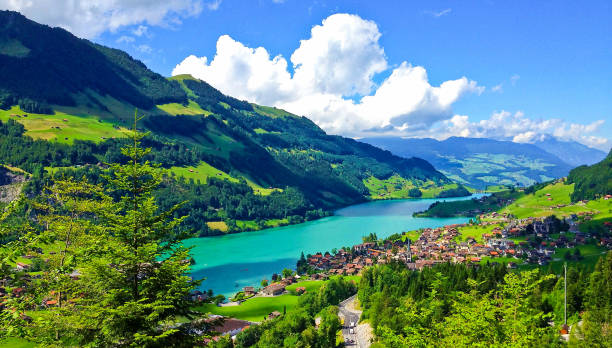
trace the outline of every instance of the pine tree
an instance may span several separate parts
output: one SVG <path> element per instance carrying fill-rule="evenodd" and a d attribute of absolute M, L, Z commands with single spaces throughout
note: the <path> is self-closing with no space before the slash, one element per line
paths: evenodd
<path fill-rule="evenodd" d="M 179 317 L 193 318 L 199 314 L 193 311 L 187 295 L 201 283 L 187 276 L 190 266 L 188 249 L 180 244 L 184 236 L 176 234 L 176 229 L 185 217 L 173 217 L 181 203 L 159 213 L 152 191 L 162 182 L 163 172 L 145 160 L 151 150 L 140 146 L 141 139 L 146 135 L 136 131 L 137 116 L 135 114 L 134 129 L 130 134 L 133 145 L 122 149 L 122 153 L 130 159 L 126 165 L 113 164 L 106 178 L 113 193 L 122 196 L 104 216 L 104 221 L 113 237 L 106 256 L 110 267 L 98 267 L 97 279 L 104 282 L 105 294 L 99 301 L 101 343 L 105 345 L 154 346 L 193 345 L 192 325 L 177 325 Z"/>

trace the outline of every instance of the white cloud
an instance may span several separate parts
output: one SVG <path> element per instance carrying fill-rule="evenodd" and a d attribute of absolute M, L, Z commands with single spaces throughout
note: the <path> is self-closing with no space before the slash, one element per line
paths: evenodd
<path fill-rule="evenodd" d="M 501 84 L 499 84 L 494 86 L 490 89 L 494 92 L 497 92 L 502 93 L 503 91 L 503 85 Z"/>
<path fill-rule="evenodd" d="M 512 77 L 511 75 L 510 81 L 513 86 L 515 86 L 519 79 L 520 79 L 520 75 L 516 74 L 515 73 Z"/>
<path fill-rule="evenodd" d="M 148 33 L 148 27 L 144 25 L 139 25 L 137 28 L 132 31 L 133 34 L 139 37 L 145 35 L 145 37 Z"/>
<path fill-rule="evenodd" d="M 135 41 L 134 37 L 123 35 L 116 40 L 117 43 L 130 43 Z"/>
<path fill-rule="evenodd" d="M 528 118 L 521 112 L 512 113 L 505 111 L 494 113 L 489 119 L 473 122 L 466 115 L 455 115 L 452 105 L 466 94 L 480 94 L 486 89 L 466 77 L 443 82 L 437 86 L 430 84 L 426 68 L 405 62 L 390 68 L 383 49 L 379 44 L 380 33 L 375 23 L 350 14 L 334 14 L 312 28 L 310 38 L 301 41 L 289 60 L 280 55 L 272 56 L 264 47 L 250 48 L 226 35 L 219 37 L 214 58 L 189 56 L 176 66 L 171 75 L 189 74 L 206 81 L 227 94 L 261 104 L 279 107 L 299 115 L 306 115 L 325 130 L 331 133 L 357 137 L 372 135 L 389 135 L 445 138 L 450 136 L 485 137 L 522 142 L 533 142 L 548 134 L 604 149 L 610 146 L 608 139 L 592 135 L 601 127 L 603 120 L 587 125 L 568 123 L 559 119 L 535 120 Z M 383 73 L 387 76 L 378 84 L 373 81 Z M 495 92 L 502 92 L 502 83 L 491 88 Z M 509 79 L 514 84 L 521 76 L 515 75 Z"/>
<path fill-rule="evenodd" d="M 135 47 L 138 51 L 142 53 L 149 54 L 153 52 L 153 48 L 146 44 L 142 44 Z"/>
<path fill-rule="evenodd" d="M 451 8 L 447 8 L 439 11 L 425 11 L 425 13 L 430 15 L 434 17 L 434 18 L 438 18 L 448 14 L 451 13 L 452 9 Z"/>
<path fill-rule="evenodd" d="M 295 68 L 294 80 L 303 88 L 319 92 L 337 94 L 345 96 L 356 94 L 368 94 L 374 86 L 372 78 L 375 74 L 384 71 L 387 67 L 384 51 L 378 44 L 380 36 L 376 23 L 362 19 L 356 15 L 340 14 L 335 14 L 323 20 L 322 24 L 314 26 L 311 31 L 311 37 L 306 40 L 301 40 L 299 48 L 295 50 L 291 57 L 291 61 Z"/>
<path fill-rule="evenodd" d="M 588 146 L 608 151 L 612 145 L 609 139 L 592 135 L 604 125 L 604 120 L 599 120 L 586 125 L 567 122 L 557 118 L 536 120 L 528 118 L 520 111 L 513 113 L 506 111 L 494 112 L 489 119 L 482 120 L 475 122 L 470 122 L 469 117 L 464 115 L 454 115 L 451 119 L 443 121 L 434 127 L 419 135 L 424 136 L 430 136 L 442 139 L 452 136 L 475 137 L 480 137 L 514 141 L 520 143 L 533 143 L 550 135 L 554 136 L 562 140 L 570 140 L 579 142 Z"/>
<path fill-rule="evenodd" d="M 78 36 L 86 38 L 92 38 L 108 30 L 113 32 L 122 27 L 142 24 L 146 23 L 152 26 L 168 26 L 180 23 L 182 18 L 200 14 L 202 7 L 200 0 L 106 0 L 74 0 L 68 1 L 46 0 L 0 0 L 0 9 L 5 9 L 18 11 L 35 21 L 53 26 L 58 26 L 66 29 Z"/>
<path fill-rule="evenodd" d="M 218 10 L 222 2 L 222 0 L 213 0 L 213 1 L 206 4 L 206 6 L 209 10 L 214 11 Z"/>
<path fill-rule="evenodd" d="M 367 132 L 402 131 L 427 128 L 436 122 L 452 117 L 452 105 L 465 93 L 481 93 L 485 89 L 465 77 L 444 82 L 438 86 L 432 86 L 429 82 L 425 68 L 404 62 L 390 71 L 390 75 L 377 87 L 373 79 L 375 75 L 389 70 L 383 48 L 379 44 L 380 33 L 375 23 L 350 14 L 335 14 L 325 19 L 322 24 L 312 27 L 310 39 L 302 40 L 290 59 L 293 69 L 293 75 L 289 72 L 287 60 L 281 56 L 272 57 L 264 47 L 250 48 L 226 35 L 219 37 L 216 54 L 211 61 L 206 57 L 190 56 L 177 65 L 172 74 L 189 74 L 206 81 L 230 95 L 258 103 L 280 107 L 301 115 L 306 115 L 327 131 L 355 136 L 361 135 Z"/>

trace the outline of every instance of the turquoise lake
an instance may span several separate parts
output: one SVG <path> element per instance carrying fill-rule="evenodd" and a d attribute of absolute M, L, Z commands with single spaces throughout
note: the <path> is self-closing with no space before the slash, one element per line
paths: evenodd
<path fill-rule="evenodd" d="M 194 246 L 192 254 L 196 262 L 192 271 L 194 278 L 206 278 L 200 288 L 211 289 L 218 294 L 230 295 L 246 286 L 258 286 L 262 278 L 270 279 L 273 273 L 279 273 L 284 268 L 294 269 L 301 252 L 310 253 L 330 251 L 334 248 L 359 244 L 362 237 L 372 232 L 383 238 L 395 233 L 423 228 L 430 228 L 469 221 L 468 217 L 450 218 L 413 218 L 412 213 L 426 209 L 436 201 L 445 201 L 469 199 L 482 195 L 475 195 L 468 197 L 441 199 L 421 199 L 376 201 L 350 206 L 336 211 L 333 216 L 296 225 L 215 237 L 195 238 L 185 241 L 186 246 Z"/>

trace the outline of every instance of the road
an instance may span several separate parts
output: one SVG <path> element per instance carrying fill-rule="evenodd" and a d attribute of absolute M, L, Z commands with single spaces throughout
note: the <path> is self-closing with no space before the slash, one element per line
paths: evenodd
<path fill-rule="evenodd" d="M 344 324 L 342 331 L 345 341 L 346 347 L 368 348 L 371 344 L 370 341 L 372 331 L 369 324 L 363 324 L 357 325 L 358 322 L 361 315 L 361 311 L 355 309 L 354 306 L 356 298 L 356 294 L 339 304 L 339 316 L 344 319 Z M 351 323 L 354 323 L 353 329 L 354 331 L 351 335 L 350 328 Z"/>

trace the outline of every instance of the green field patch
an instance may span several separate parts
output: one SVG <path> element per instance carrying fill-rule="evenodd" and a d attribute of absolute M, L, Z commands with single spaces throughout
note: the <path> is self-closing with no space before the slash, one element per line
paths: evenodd
<path fill-rule="evenodd" d="M 439 185 L 432 181 L 415 181 L 406 179 L 396 174 L 386 179 L 381 179 L 371 176 L 363 180 L 364 185 L 368 188 L 371 199 L 394 199 L 417 198 L 434 198 L 444 190 L 457 188 L 459 186 L 454 183 L 451 184 Z M 422 193 L 422 197 L 409 197 L 409 189 L 418 188 Z"/>
<path fill-rule="evenodd" d="M 202 109 L 199 104 L 190 99 L 187 106 L 177 103 L 172 103 L 157 105 L 158 108 L 169 114 L 174 115 L 203 115 L 207 116 L 213 114 L 210 111 Z"/>
<path fill-rule="evenodd" d="M 201 162 L 197 167 L 191 166 L 182 167 L 174 166 L 169 168 L 169 172 L 177 176 L 187 179 L 192 179 L 196 182 L 199 180 L 201 184 L 205 184 L 209 178 L 213 177 L 234 182 L 239 182 L 240 180 L 212 166 L 205 162 Z M 264 188 L 250 180 L 245 178 L 246 183 L 252 188 L 254 194 L 263 195 L 268 195 L 275 191 L 282 192 L 282 189 L 270 187 Z"/>
<path fill-rule="evenodd" d="M 80 116 L 68 114 L 57 111 L 52 115 L 29 113 L 22 111 L 19 106 L 14 106 L 7 110 L 0 110 L 0 120 L 5 121 L 12 119 L 22 124 L 26 130 L 25 134 L 35 139 L 41 139 L 71 144 L 76 140 L 87 140 L 96 142 L 100 142 L 106 139 L 124 137 L 129 130 L 123 127 L 121 127 L 92 115 L 84 115 Z M 22 116 L 27 114 L 27 118 Z M 12 115 L 21 115 L 19 116 L 10 116 Z"/>
<path fill-rule="evenodd" d="M 514 215 L 520 219 L 530 217 L 541 217 L 555 214 L 560 216 L 574 214 L 580 212 L 592 210 L 586 206 L 574 205 L 570 205 L 570 196 L 573 191 L 573 185 L 566 185 L 562 183 L 556 183 L 547 186 L 531 194 L 525 195 L 519 198 L 514 202 L 501 210 L 501 213 L 509 213 Z M 559 208 L 558 205 L 568 205 Z"/>
<path fill-rule="evenodd" d="M 275 131 L 269 131 L 262 128 L 256 128 L 252 130 L 257 134 L 281 134 L 281 132 Z"/>
<path fill-rule="evenodd" d="M 202 184 L 205 184 L 209 178 L 213 177 L 221 179 L 228 180 L 234 182 L 238 182 L 239 180 L 220 170 L 212 166 L 205 162 L 201 162 L 197 167 L 190 166 L 184 167 L 178 167 L 176 166 L 169 168 L 169 172 L 186 179 L 194 179 L 197 183 L 198 179 Z"/>
<path fill-rule="evenodd" d="M 251 104 L 256 112 L 262 115 L 274 118 L 296 117 L 292 114 L 282 109 L 279 109 L 275 107 L 263 106 L 255 104 Z"/>
<path fill-rule="evenodd" d="M 469 225 L 458 228 L 459 235 L 460 233 L 459 239 L 463 241 L 470 237 L 474 238 L 478 243 L 484 243 L 483 234 L 491 233 L 493 229 L 497 227 L 501 227 L 501 224 L 497 224 L 493 225 L 484 226 L 478 225 Z"/>
<path fill-rule="evenodd" d="M 13 337 L 9 337 L 0 341 L 0 348 L 29 348 L 36 347 L 40 346 L 37 343 L 31 342 L 23 338 Z"/>
<path fill-rule="evenodd" d="M 273 297 L 255 297 L 247 300 L 236 306 L 231 306 L 219 307 L 214 304 L 206 304 L 195 309 L 204 313 L 208 313 L 245 320 L 257 322 L 263 321 L 269 313 L 276 311 L 283 313 L 284 310 L 289 311 L 296 307 L 299 296 L 287 294 Z"/>

